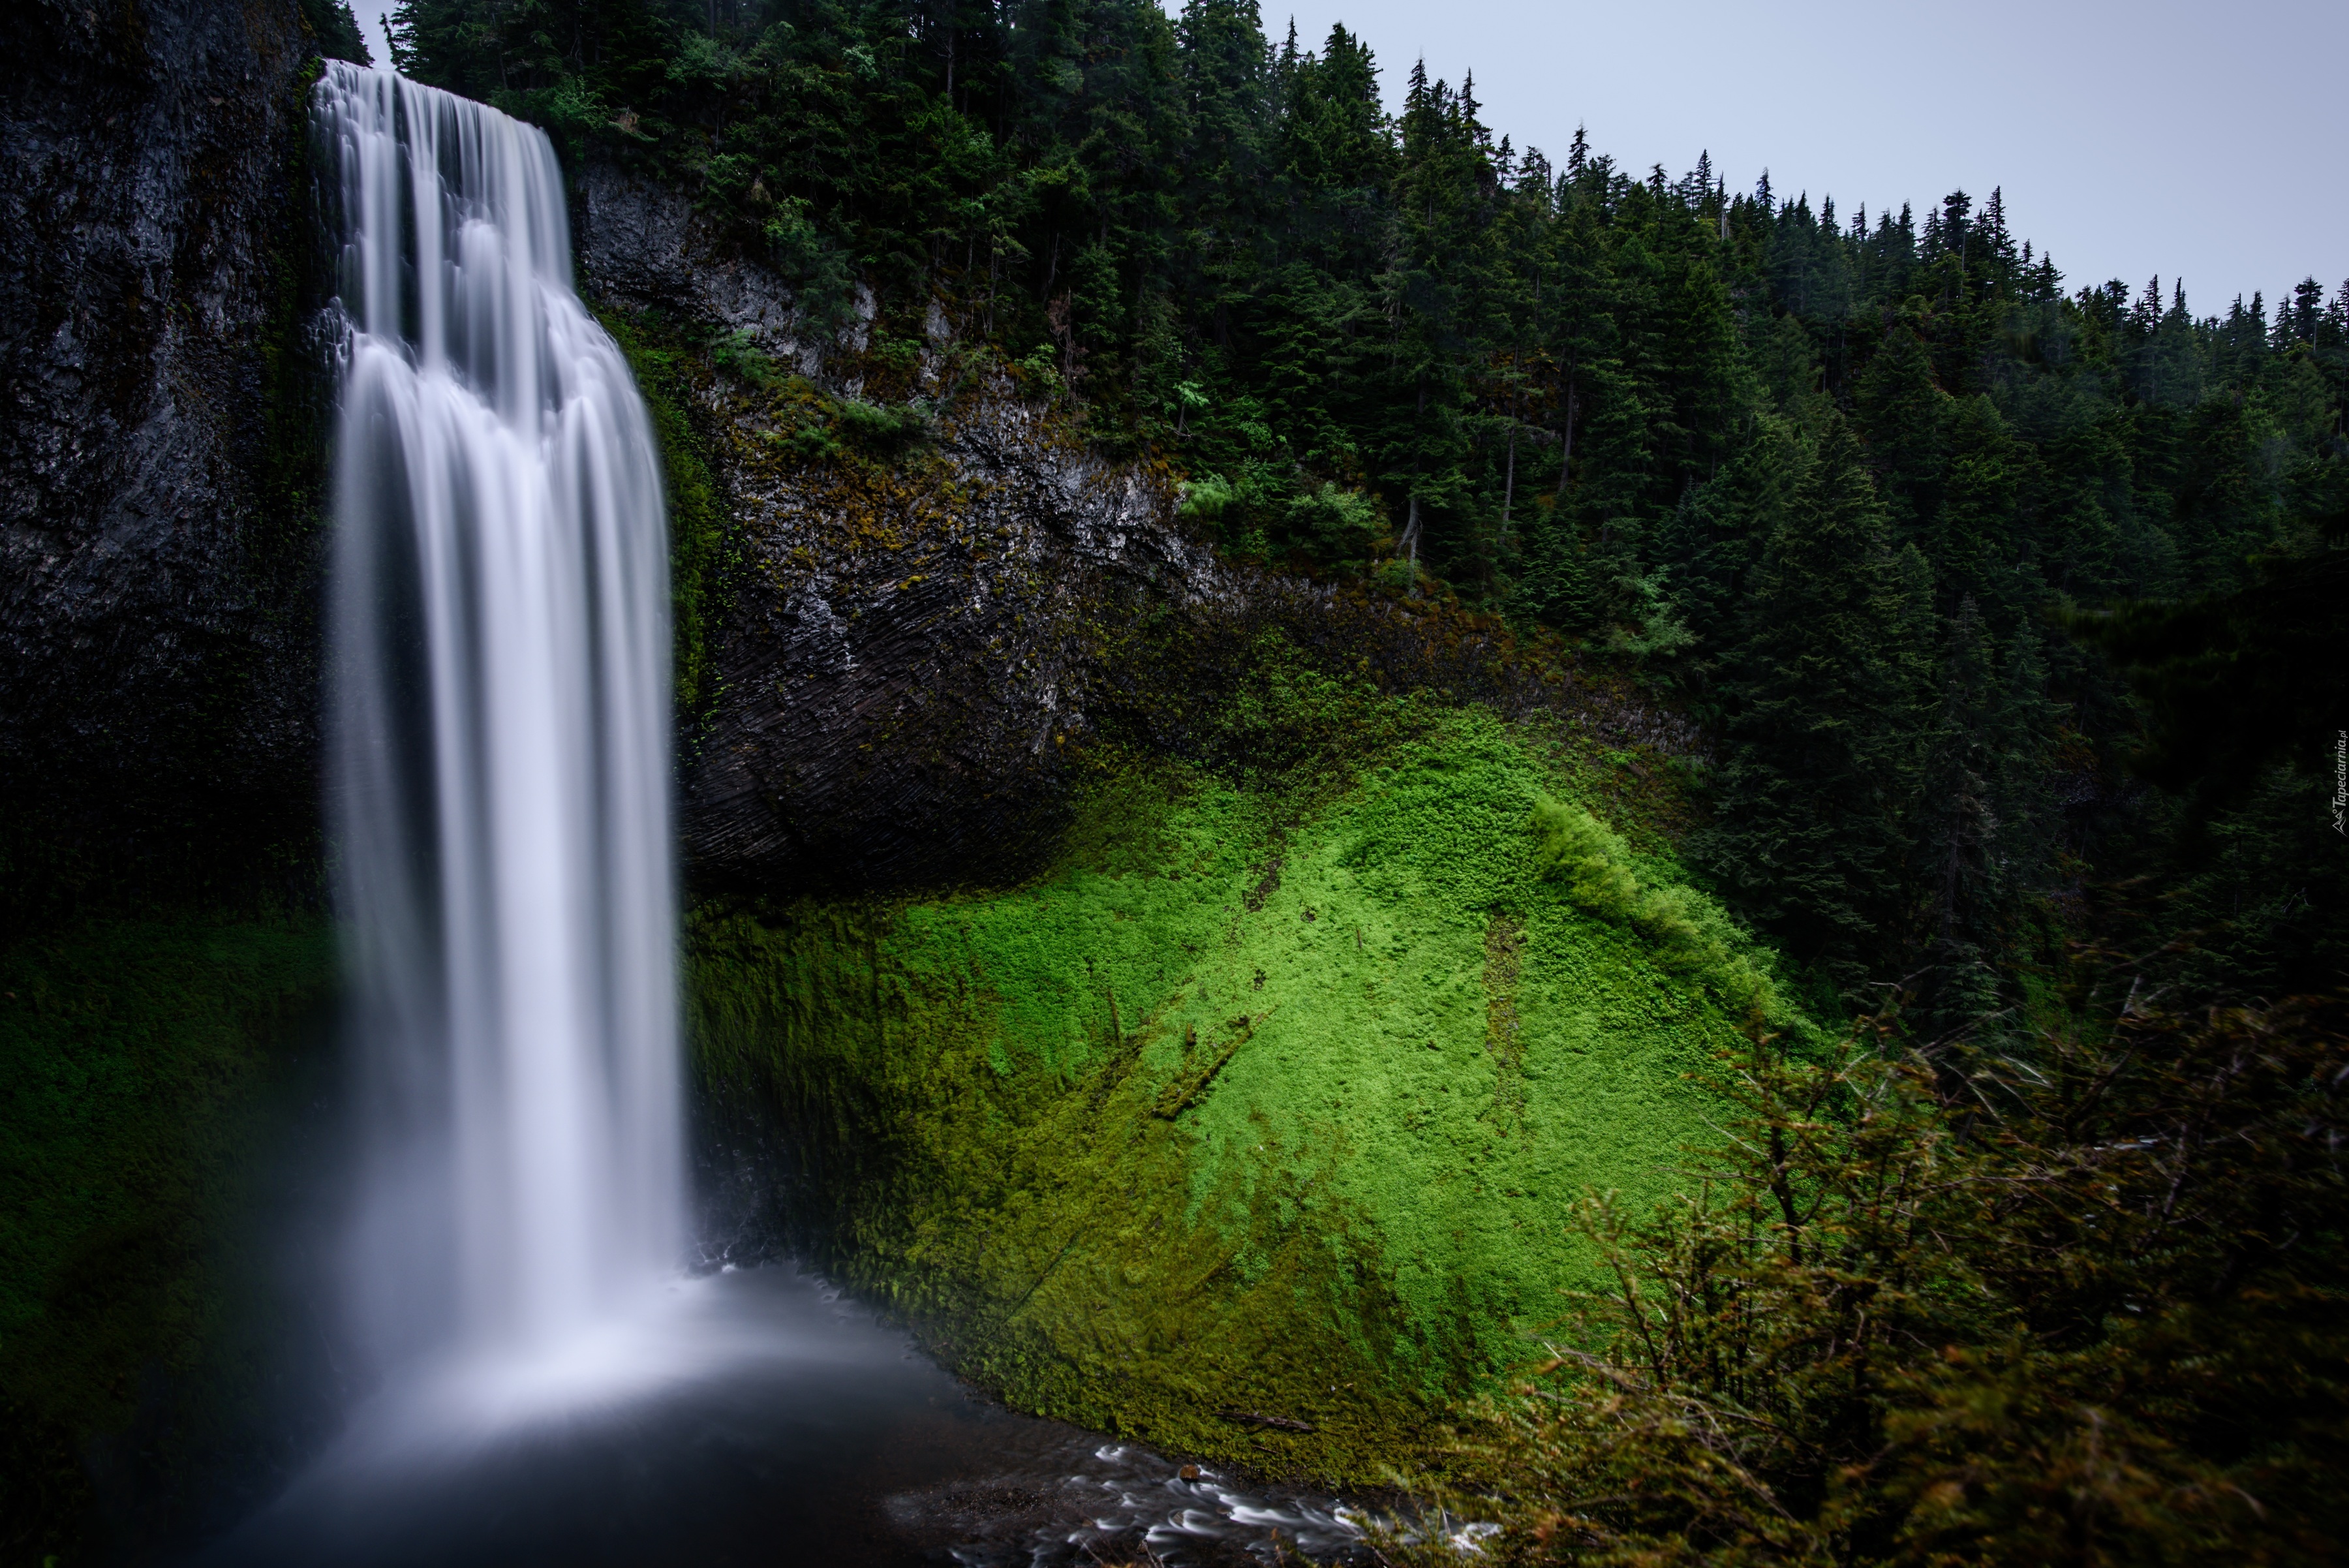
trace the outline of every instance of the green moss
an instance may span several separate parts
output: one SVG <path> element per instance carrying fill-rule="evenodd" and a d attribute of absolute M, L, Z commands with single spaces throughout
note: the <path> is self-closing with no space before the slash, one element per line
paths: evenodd
<path fill-rule="evenodd" d="M 186 1370 L 217 1324 L 220 1282 L 212 1277 L 214 1243 L 249 1141 L 246 1116 L 294 1019 L 323 1003 L 332 985 L 335 944 L 324 922 L 222 923 L 145 920 L 94 924 L 54 940 L 28 941 L 0 957 L 0 1386 L 12 1400 L 83 1437 L 117 1429 L 129 1417 L 140 1376 L 149 1366 Z"/>
<path fill-rule="evenodd" d="M 96 1501 L 83 1467 L 96 1454 L 147 1503 L 178 1507 L 197 1501 L 203 1476 L 257 1458 L 270 1440 L 257 1407 L 265 1387 L 259 1367 L 283 1341 L 285 1307 L 260 1279 L 247 1218 L 297 1063 L 303 1020 L 319 1016 L 333 987 L 334 942 L 323 921 L 227 921 L 185 917 L 87 923 L 0 951 L 0 1518 L 10 1559 L 71 1563 L 88 1560 Z"/>
<path fill-rule="evenodd" d="M 1534 803 L 1533 822 L 1544 873 L 1559 883 L 1573 904 L 1597 917 L 1632 929 L 1651 946 L 1658 963 L 1703 987 L 1719 1003 L 1754 1028 L 1786 1028 L 1799 1022 L 1778 996 L 1766 971 L 1766 960 L 1718 907 L 1685 886 L 1662 886 L 1643 877 L 1627 845 L 1586 809 L 1541 796 Z"/>
<path fill-rule="evenodd" d="M 895 1303 L 950 1360 L 1024 1406 L 1205 1453 L 1335 1477 L 1371 1478 L 1456 1397 L 1534 1353 L 1566 1290 L 1595 1282 L 1592 1257 L 1568 1234 L 1567 1208 L 1589 1187 L 1644 1207 L 1672 1187 L 1677 1149 L 1702 1135 L 1707 1106 L 1684 1078 L 1744 1024 L 1755 998 L 1731 983 L 1759 972 L 1717 910 L 1607 839 L 1631 898 L 1630 917 L 1578 891 L 1535 814 L 1600 800 L 1577 784 L 1588 769 L 1486 713 L 1276 684 L 1275 712 L 1234 703 L 1230 724 L 1310 730 L 1311 712 L 1371 702 L 1385 718 L 1348 731 L 1385 736 L 1371 753 L 1249 775 L 1111 765 L 1087 793 L 1061 865 L 1026 887 L 872 903 L 698 912 L 688 931 L 696 1046 L 706 1076 L 781 1107 L 810 1170 L 795 1218 L 848 1281 Z"/>
<path fill-rule="evenodd" d="M 597 316 L 626 356 L 648 410 L 661 453 L 669 524 L 676 702 L 679 711 L 695 720 L 706 715 L 719 694 L 713 663 L 727 561 L 729 510 L 705 456 L 701 437 L 688 411 L 703 372 L 697 358 L 655 319 L 606 311 Z"/>

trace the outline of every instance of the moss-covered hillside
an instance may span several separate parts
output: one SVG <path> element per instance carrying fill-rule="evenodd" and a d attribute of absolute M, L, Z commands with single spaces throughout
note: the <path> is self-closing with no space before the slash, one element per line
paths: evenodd
<path fill-rule="evenodd" d="M 1270 1468 L 1366 1479 L 1397 1459 L 1447 1401 L 1534 1353 L 1566 1290 L 1591 1282 L 1566 1215 L 1586 1189 L 1617 1189 L 1642 1206 L 1675 1183 L 1678 1149 L 1702 1133 L 1708 1107 L 1685 1078 L 1758 1007 L 1786 1021 L 1752 955 L 1704 899 L 1680 889 L 1661 841 L 1639 857 L 1572 805 L 1656 800 L 1656 758 L 1558 742 L 1557 731 L 1295 676 L 1236 699 L 1255 724 L 1343 735 L 1339 750 L 1271 774 L 1215 774 L 1126 758 L 1098 761 L 1060 864 L 1020 888 L 872 901 L 701 909 L 689 929 L 697 1049 L 707 1077 L 778 1112 L 802 1168 L 786 1218 L 849 1281 L 893 1303 L 952 1362 L 1022 1406 Z"/>

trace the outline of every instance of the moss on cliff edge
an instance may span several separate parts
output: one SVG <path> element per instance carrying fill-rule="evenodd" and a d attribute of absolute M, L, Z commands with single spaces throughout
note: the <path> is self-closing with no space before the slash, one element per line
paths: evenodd
<path fill-rule="evenodd" d="M 606 310 L 597 317 L 619 345 L 635 375 L 660 449 L 670 536 L 674 691 L 678 711 L 690 723 L 700 720 L 719 695 L 713 654 L 727 569 L 728 518 L 723 494 L 706 461 L 702 437 L 688 411 L 706 375 L 697 359 L 658 319 Z"/>
<path fill-rule="evenodd" d="M 1592 1264 L 1566 1230 L 1567 1207 L 1589 1187 L 1645 1205 L 1672 1186 L 1675 1151 L 1700 1132 L 1707 1106 L 1684 1080 L 1757 1004 L 1794 1023 L 1753 981 L 1768 968 L 1662 860 L 1644 860 L 1602 832 L 1566 867 L 1536 810 L 1603 800 L 1607 763 L 1484 712 L 1274 682 L 1270 709 L 1244 722 L 1310 728 L 1331 703 L 1358 709 L 1348 751 L 1270 774 L 1225 775 L 1109 759 L 1097 767 L 1060 865 L 1021 888 L 867 902 L 699 910 L 688 929 L 696 1047 L 707 1080 L 779 1109 L 805 1166 L 788 1218 L 848 1282 L 892 1303 L 950 1362 L 1026 1407 L 1264 1468 L 1374 1477 L 1450 1399 L 1526 1356 Z M 1630 906 L 1591 898 L 1592 855 L 1613 856 Z M 1711 947 L 1641 928 L 1661 907 L 1702 922 Z"/>

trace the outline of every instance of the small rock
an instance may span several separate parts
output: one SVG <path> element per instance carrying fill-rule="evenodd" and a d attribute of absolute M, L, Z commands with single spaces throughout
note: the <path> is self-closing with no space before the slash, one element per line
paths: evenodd
<path fill-rule="evenodd" d="M 1195 1464 L 1185 1464 L 1181 1466 L 1178 1472 L 1180 1479 L 1188 1481 L 1196 1481 L 1202 1477 L 1200 1468 Z"/>

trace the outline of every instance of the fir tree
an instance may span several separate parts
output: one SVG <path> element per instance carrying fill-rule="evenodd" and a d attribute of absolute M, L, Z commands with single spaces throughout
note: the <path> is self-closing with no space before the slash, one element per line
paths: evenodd
<path fill-rule="evenodd" d="M 1930 584 L 1916 581 L 1922 557 L 1893 552 L 1889 524 L 1853 431 L 1832 420 L 1752 574 L 1744 627 L 1731 686 L 1730 755 L 1723 773 L 1722 821 L 1704 846 L 1711 865 L 1797 959 L 1816 964 L 1847 992 L 1861 986 L 1895 953 L 1904 919 L 1903 853 L 1909 815 L 1920 785 L 1924 707 L 1930 691 L 1917 666 L 1915 638 L 1930 621 Z"/>

